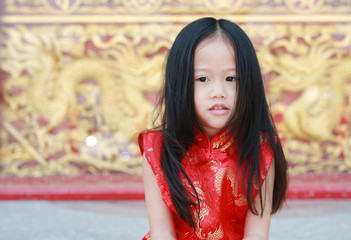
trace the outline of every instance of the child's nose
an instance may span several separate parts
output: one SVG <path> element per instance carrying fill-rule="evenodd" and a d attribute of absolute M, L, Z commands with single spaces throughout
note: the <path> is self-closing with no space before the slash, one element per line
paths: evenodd
<path fill-rule="evenodd" d="M 214 82 L 211 94 L 211 98 L 225 98 L 225 87 L 223 82 L 221 81 L 216 81 L 218 82 Z"/>

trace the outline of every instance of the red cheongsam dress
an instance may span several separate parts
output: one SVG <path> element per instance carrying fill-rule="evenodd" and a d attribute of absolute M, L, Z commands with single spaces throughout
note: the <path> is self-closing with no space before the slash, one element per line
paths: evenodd
<path fill-rule="evenodd" d="M 227 137 L 229 129 L 224 129 L 219 133 L 210 141 L 206 135 L 195 127 L 195 140 L 182 161 L 182 166 L 194 185 L 200 200 L 200 212 L 194 208 L 191 210 L 197 226 L 195 231 L 182 220 L 177 215 L 172 201 L 167 183 L 161 167 L 161 161 L 160 156 L 163 138 L 161 131 L 151 131 L 145 132 L 139 135 L 139 143 L 141 154 L 144 154 L 152 169 L 156 177 L 157 181 L 163 200 L 172 212 L 175 230 L 177 239 L 191 240 L 194 239 L 219 239 L 242 240 L 244 233 L 245 219 L 248 208 L 246 197 L 242 189 L 240 172 L 237 171 L 238 165 L 236 144 L 233 144 L 233 137 Z M 270 146 L 262 136 L 261 145 L 262 154 L 260 155 L 261 165 L 261 184 L 263 183 L 266 175 L 272 162 L 273 156 Z M 182 177 L 183 184 L 192 192 L 192 190 L 186 180 Z M 258 193 L 257 185 L 253 188 L 254 196 Z M 142 239 L 150 239 L 150 233 L 149 233 Z"/>

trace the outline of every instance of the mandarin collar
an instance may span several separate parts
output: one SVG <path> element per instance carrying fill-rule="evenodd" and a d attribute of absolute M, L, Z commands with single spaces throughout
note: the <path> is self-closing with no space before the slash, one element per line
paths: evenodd
<path fill-rule="evenodd" d="M 194 143 L 200 147 L 209 150 L 221 149 L 225 147 L 224 151 L 233 140 L 234 136 L 228 136 L 230 131 L 230 127 L 228 125 L 227 127 L 223 129 L 218 133 L 210 140 L 208 136 L 195 126 L 194 125 L 195 131 L 195 139 Z"/>

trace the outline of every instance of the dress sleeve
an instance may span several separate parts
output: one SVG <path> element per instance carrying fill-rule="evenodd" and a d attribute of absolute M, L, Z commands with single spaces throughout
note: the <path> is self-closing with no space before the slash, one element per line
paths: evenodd
<path fill-rule="evenodd" d="M 164 174 L 162 170 L 161 163 L 161 157 L 162 145 L 163 139 L 161 131 L 148 131 L 140 134 L 138 138 L 138 141 L 141 154 L 142 155 L 144 154 L 146 159 L 150 165 L 155 176 L 157 181 L 157 183 L 161 192 L 162 198 L 166 204 L 172 211 L 176 212 L 173 204 L 171 198 L 168 185 Z"/>
<path fill-rule="evenodd" d="M 261 173 L 261 185 L 262 185 L 270 168 L 273 161 L 274 153 L 270 143 L 269 143 L 267 139 L 266 134 L 262 133 L 261 136 L 261 150 L 260 154 L 261 168 L 260 167 Z"/>
<path fill-rule="evenodd" d="M 271 166 L 273 161 L 274 153 L 272 148 L 270 144 L 265 136 L 265 134 L 261 134 L 261 145 L 260 143 L 261 151 L 259 156 L 260 160 L 260 164 L 261 180 L 260 185 L 262 186 L 265 180 L 269 170 Z M 253 191 L 253 197 L 255 198 L 257 195 L 259 191 L 258 185 L 256 184 L 254 184 Z"/>

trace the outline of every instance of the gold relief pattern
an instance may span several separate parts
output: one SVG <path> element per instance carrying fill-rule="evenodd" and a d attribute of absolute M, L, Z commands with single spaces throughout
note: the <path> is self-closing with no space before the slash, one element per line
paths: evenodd
<path fill-rule="evenodd" d="M 158 11 L 158 10 L 163 3 L 163 0 L 151 0 L 147 1 L 143 0 L 123 0 L 122 2 L 126 9 L 133 13 L 152 13 Z"/>
<path fill-rule="evenodd" d="M 153 107 L 153 99 L 148 99 L 147 95 L 154 96 L 159 88 L 161 69 L 165 56 L 164 49 L 168 49 L 178 28 L 173 32 L 168 28 L 151 25 L 143 27 L 130 25 L 126 26 L 84 26 L 78 25 L 66 26 L 39 26 L 33 27 L 20 25 L 16 26 L 3 26 L 1 37 L 12 40 L 4 42 L 1 51 L 1 68 L 11 76 L 5 81 L 3 95 L 7 106 L 2 110 L 4 116 L 1 138 L 2 174 L 28 175 L 77 174 L 84 172 L 117 171 L 140 173 L 140 162 L 139 151 L 135 141 L 136 133 L 151 127 L 151 114 Z M 98 143 L 89 147 L 86 142 L 89 135 Z"/>
<path fill-rule="evenodd" d="M 324 0 L 284 0 L 284 1 L 286 5 L 292 12 L 303 13 L 309 13 L 318 11 L 323 5 L 324 4 Z"/>
<path fill-rule="evenodd" d="M 351 2 L 347 0 L 252 0 L 248 1 L 236 0 L 151 0 L 147 1 L 129 0 L 46 0 L 36 1 L 6 0 L 0 39 L 0 68 L 3 100 L 2 109 L 2 125 L 0 131 L 0 175 L 34 176 L 62 174 L 72 175 L 86 173 L 108 173 L 119 171 L 135 174 L 141 174 L 141 160 L 136 142 L 136 133 L 151 126 L 151 116 L 157 90 L 160 86 L 161 72 L 165 56 L 179 30 L 189 21 L 206 14 L 237 20 L 254 42 L 267 85 L 273 113 L 290 166 L 289 170 L 291 175 L 310 173 L 346 172 L 351 173 L 351 69 Z M 96 18 L 101 24 L 91 23 Z"/>
<path fill-rule="evenodd" d="M 46 9 L 54 13 L 67 14 L 75 12 L 78 8 L 78 7 L 82 5 L 82 0 L 41 0 L 42 3 L 45 8 Z"/>
<path fill-rule="evenodd" d="M 241 8 L 243 4 L 243 0 L 222 0 L 218 1 L 212 0 L 206 0 L 204 1 L 205 5 L 209 11 L 212 11 L 216 13 L 231 12 L 237 10 Z"/>
<path fill-rule="evenodd" d="M 239 0 L 192 0 L 188 1 L 184 0 L 42 0 L 38 1 L 16 0 L 5 0 L 5 7 L 7 13 L 26 13 L 47 14 L 48 12 L 56 14 L 73 14 L 77 13 L 92 14 L 106 13 L 113 14 L 157 14 L 176 14 L 213 13 L 217 14 L 240 13 L 253 13 L 286 14 L 286 13 L 299 14 L 320 13 L 324 14 L 328 13 L 335 14 L 335 12 L 346 13 L 351 13 L 351 2 L 348 0 L 251 0 L 247 1 Z"/>
<path fill-rule="evenodd" d="M 348 139 L 350 139 L 350 87 L 351 71 L 349 67 L 351 63 L 351 53 L 350 49 L 351 43 L 351 24 L 327 25 L 299 25 L 295 24 L 283 25 L 277 24 L 274 40 L 265 35 L 265 40 L 258 49 L 258 53 L 264 74 L 270 79 L 269 85 L 270 95 L 272 102 L 273 114 L 283 120 L 278 122 L 277 127 L 285 142 L 284 146 L 286 155 L 291 165 L 289 172 L 293 175 L 309 172 L 350 172 L 350 157 Z M 264 36 L 264 32 L 257 34 Z"/>

